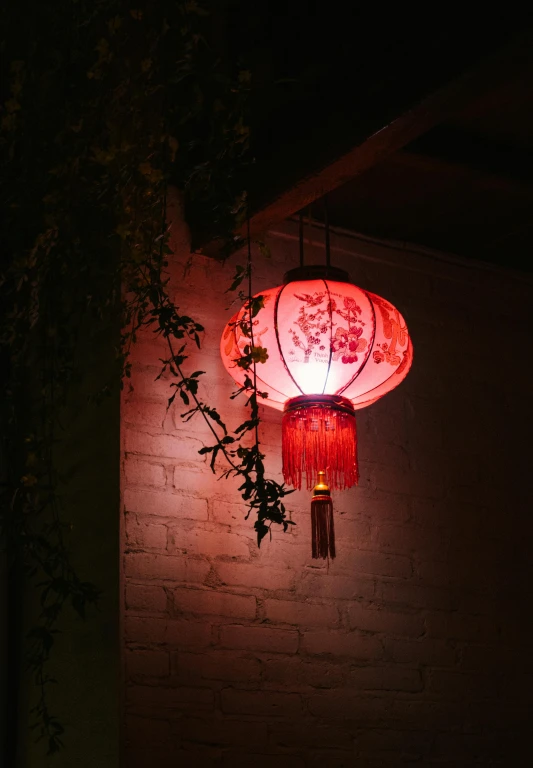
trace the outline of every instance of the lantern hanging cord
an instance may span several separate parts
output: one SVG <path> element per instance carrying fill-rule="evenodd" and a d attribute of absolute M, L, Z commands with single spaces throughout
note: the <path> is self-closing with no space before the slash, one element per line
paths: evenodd
<path fill-rule="evenodd" d="M 300 263 L 300 267 L 304 267 L 304 219 L 303 214 L 300 210 L 299 217 L 299 247 Z"/>
<path fill-rule="evenodd" d="M 325 242 L 326 262 L 327 268 L 331 266 L 330 238 L 329 222 L 328 207 L 328 197 L 326 194 L 323 199 L 324 199 L 324 218 L 325 238 Z"/>

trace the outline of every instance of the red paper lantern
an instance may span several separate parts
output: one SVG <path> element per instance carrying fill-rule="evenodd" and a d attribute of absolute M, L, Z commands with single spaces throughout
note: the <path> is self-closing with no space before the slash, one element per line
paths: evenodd
<path fill-rule="evenodd" d="M 344 271 L 328 266 L 299 267 L 286 274 L 284 285 L 260 292 L 265 305 L 253 320 L 254 347 L 267 348 L 267 361 L 257 365 L 257 387 L 268 394 L 265 404 L 283 411 L 283 474 L 286 482 L 300 489 L 305 475 L 307 488 L 313 488 L 319 472 L 325 472 L 333 489 L 349 488 L 358 482 L 357 449 L 355 411 L 373 403 L 395 387 L 406 377 L 412 362 L 413 350 L 404 319 L 396 308 L 387 301 L 352 284 Z M 224 330 L 221 343 L 221 354 L 225 367 L 239 385 L 243 386 L 245 373 L 234 361 L 242 356 L 250 340 L 242 331 L 241 322 L 248 322 L 248 311 L 243 307 L 230 321 Z M 319 484 L 321 492 L 315 496 L 329 496 L 322 473 Z"/>

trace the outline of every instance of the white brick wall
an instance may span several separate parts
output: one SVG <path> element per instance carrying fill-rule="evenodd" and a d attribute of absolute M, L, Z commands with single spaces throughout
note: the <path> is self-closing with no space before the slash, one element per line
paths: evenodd
<path fill-rule="evenodd" d="M 154 382 L 159 351 L 147 333 L 134 351 L 132 385 L 123 395 L 124 496 L 126 547 L 124 554 L 127 759 L 127 766 L 311 766 L 488 765 L 519 766 L 529 713 L 531 620 L 526 597 L 531 577 L 530 406 L 530 328 L 527 319 L 532 285 L 505 272 L 458 264 L 332 235 L 333 260 L 361 286 L 389 298 L 405 315 L 414 341 L 414 367 L 400 388 L 358 415 L 361 468 L 360 487 L 335 496 L 338 559 L 328 565 L 310 558 L 309 493 L 294 493 L 288 500 L 296 525 L 287 535 L 275 529 L 259 550 L 235 481 L 217 480 L 196 450 L 210 440 L 202 422 L 180 423 L 178 402 L 166 415 L 167 381 Z M 188 368 L 208 371 L 201 384 L 202 395 L 234 427 L 244 419 L 243 403 L 228 400 L 234 388 L 217 355 L 221 330 L 233 311 L 226 290 L 239 255 L 224 265 L 196 255 L 187 275 L 183 232 L 176 223 L 177 252 L 172 262 L 171 288 L 182 310 L 206 325 L 202 353 L 192 349 Z M 255 290 L 281 283 L 283 272 L 299 261 L 294 224 L 270 236 L 271 260 L 256 259 Z M 262 408 L 266 468 L 280 480 L 280 413 Z M 319 244 L 310 249 L 314 262 L 323 258 Z"/>

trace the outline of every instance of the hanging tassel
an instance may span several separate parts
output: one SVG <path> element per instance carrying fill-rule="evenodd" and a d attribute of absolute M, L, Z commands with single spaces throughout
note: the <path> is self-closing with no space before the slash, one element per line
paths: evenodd
<path fill-rule="evenodd" d="M 331 488 L 341 491 L 358 483 L 357 442 L 355 412 L 350 401 L 339 396 L 299 396 L 288 401 L 285 406 L 282 424 L 282 444 L 283 474 L 286 483 L 300 489 L 304 483 L 311 489 L 318 472 L 323 468 L 327 469 Z"/>
<path fill-rule="evenodd" d="M 320 558 L 325 559 L 329 558 L 334 559 L 336 554 L 335 547 L 335 539 L 332 501 L 329 488 L 325 481 L 325 471 L 318 471 L 318 481 L 314 488 L 313 497 L 311 504 L 312 538 L 312 557 L 316 559 Z"/>

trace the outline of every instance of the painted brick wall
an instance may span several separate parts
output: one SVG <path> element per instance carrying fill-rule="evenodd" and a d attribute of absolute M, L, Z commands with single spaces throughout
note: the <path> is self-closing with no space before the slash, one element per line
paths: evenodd
<path fill-rule="evenodd" d="M 471 267 L 334 235 L 334 263 L 349 270 L 357 284 L 390 298 L 405 314 L 414 340 L 415 364 L 403 386 L 358 415 L 361 479 L 359 488 L 335 496 L 338 558 L 328 565 L 310 558 L 309 495 L 304 491 L 289 498 L 296 526 L 287 534 L 278 531 L 258 550 L 234 481 L 217 480 L 196 450 L 211 440 L 202 422 L 181 423 L 179 406 L 166 413 L 169 380 L 154 381 L 164 346 L 148 333 L 135 348 L 132 386 L 123 395 L 124 635 L 127 768 L 180 766 L 236 768 L 390 767 L 406 765 L 529 766 L 525 750 L 531 719 L 531 612 L 528 599 L 531 581 L 530 403 L 531 345 L 527 318 L 532 286 L 509 274 Z M 202 354 L 194 354 L 189 368 L 206 370 L 202 391 L 228 422 L 237 425 L 244 416 L 243 404 L 227 399 L 233 388 L 218 356 L 219 335 L 231 311 L 226 289 L 238 258 L 223 266 L 197 256 L 186 273 L 187 238 L 175 219 L 172 288 L 182 308 L 206 326 Z M 297 264 L 298 251 L 293 224 L 270 236 L 272 260 L 257 262 L 255 289 L 280 283 L 284 270 Z M 269 472 L 280 479 L 280 413 L 264 408 L 262 434 Z M 321 245 L 314 245 L 310 260 L 322 260 Z"/>

